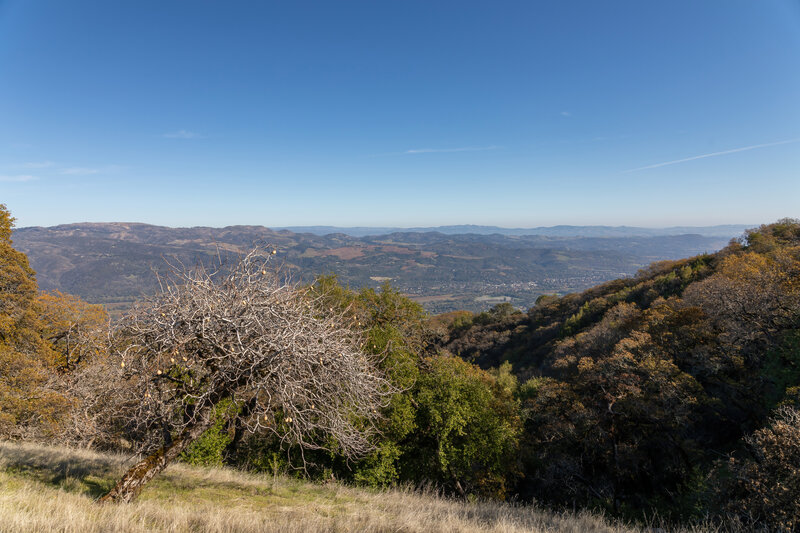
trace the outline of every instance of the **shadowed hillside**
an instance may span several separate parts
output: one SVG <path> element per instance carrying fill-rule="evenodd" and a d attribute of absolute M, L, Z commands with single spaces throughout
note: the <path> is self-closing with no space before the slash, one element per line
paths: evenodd
<path fill-rule="evenodd" d="M 654 263 L 631 278 L 610 281 L 583 292 L 560 297 L 544 296 L 525 314 L 505 304 L 478 315 L 455 315 L 439 346 L 487 369 L 509 363 L 524 381 L 519 394 L 526 417 L 527 478 L 519 487 L 521 494 L 560 502 L 602 502 L 615 512 L 648 507 L 685 515 L 709 505 L 790 528 L 796 527 L 800 511 L 796 473 L 800 458 L 796 409 L 800 399 L 800 221 L 787 219 L 747 232 L 744 238 L 716 253 Z M 771 452 L 780 454 L 773 471 L 764 472 Z"/>

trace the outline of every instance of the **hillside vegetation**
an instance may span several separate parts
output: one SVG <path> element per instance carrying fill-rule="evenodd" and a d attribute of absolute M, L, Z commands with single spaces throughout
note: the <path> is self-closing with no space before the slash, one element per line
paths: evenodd
<path fill-rule="evenodd" d="M 111 514 L 106 506 L 89 511 L 90 498 L 73 501 L 93 519 L 141 521 L 149 493 L 167 482 L 179 506 L 203 494 L 201 489 L 182 492 L 172 472 L 199 472 L 183 466 L 157 474 L 174 462 L 270 474 L 284 472 L 330 490 L 332 481 L 391 492 L 356 492 L 358 505 L 371 507 L 364 522 L 321 522 L 307 528 L 379 529 L 412 521 L 389 505 L 395 495 L 422 513 L 420 530 L 545 527 L 534 521 L 575 517 L 495 504 L 468 505 L 396 491 L 398 487 L 428 487 L 461 501 L 535 501 L 557 511 L 583 509 L 643 525 L 655 515 L 672 529 L 702 522 L 724 530 L 792 531 L 800 528 L 800 222 L 788 219 L 753 230 L 719 252 L 676 261 L 656 262 L 633 277 L 608 282 L 581 293 L 542 297 L 525 313 L 506 303 L 479 314 L 463 311 L 432 317 L 389 284 L 355 291 L 341 286 L 335 277 L 319 277 L 309 284 L 285 285 L 265 265 L 277 252 L 252 252 L 234 269 L 183 271 L 124 320 L 107 326 L 103 310 L 66 294 L 40 292 L 26 256 L 11 245 L 11 215 L 0 205 L 0 439 L 62 444 L 128 454 L 142 459 L 110 490 L 120 473 L 90 454 L 82 456 L 90 467 L 75 485 L 80 493 L 132 502 L 143 487 L 142 500 Z M 23 458 L 8 461 L 5 477 L 26 491 L 4 493 L 4 502 L 33 500 L 48 486 L 30 486 L 36 470 Z M 363 383 L 346 370 L 359 368 L 375 379 L 376 389 L 349 396 L 347 383 Z M 441 520 L 465 510 L 468 525 L 449 525 Z M 326 519 L 358 514 L 320 505 Z M 514 513 L 511 526 L 498 520 L 498 509 Z M 222 494 L 234 507 L 251 496 Z M 203 503 L 202 513 L 219 517 L 220 509 Z M 40 505 L 78 496 L 48 495 Z M 5 454 L 26 454 L 7 444 Z"/>
<path fill-rule="evenodd" d="M 440 342 L 444 348 L 485 368 L 510 363 L 523 382 L 518 393 L 525 420 L 523 443 L 525 477 L 517 487 L 523 495 L 558 502 L 600 503 L 618 513 L 655 506 L 668 513 L 703 514 L 712 509 L 772 521 L 786 528 L 800 527 L 800 443 L 796 408 L 800 399 L 800 223 L 786 220 L 751 231 L 719 252 L 683 260 L 655 263 L 633 278 L 614 280 L 581 293 L 560 298 L 544 296 L 525 314 L 503 305 L 486 314 L 453 317 L 449 332 Z M 770 463 L 775 453 L 782 455 L 782 464 Z M 769 477 L 769 489 L 760 484 Z"/>

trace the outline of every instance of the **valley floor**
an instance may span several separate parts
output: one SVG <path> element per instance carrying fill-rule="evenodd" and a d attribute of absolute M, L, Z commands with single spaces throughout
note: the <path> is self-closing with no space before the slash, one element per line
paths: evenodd
<path fill-rule="evenodd" d="M 288 478 L 247 473 L 225 468 L 201 468 L 180 464 L 173 465 L 148 485 L 137 502 L 127 505 L 98 505 L 94 500 L 110 488 L 132 458 L 88 451 L 0 441 L 0 531 L 4 533 L 29 532 L 91 533 L 96 532 L 333 532 L 480 532 L 626 533 L 640 530 L 611 522 L 593 513 L 552 513 L 533 506 L 518 506 L 494 502 L 466 502 L 412 490 L 374 491 L 344 486 L 336 483 L 314 484 Z"/>

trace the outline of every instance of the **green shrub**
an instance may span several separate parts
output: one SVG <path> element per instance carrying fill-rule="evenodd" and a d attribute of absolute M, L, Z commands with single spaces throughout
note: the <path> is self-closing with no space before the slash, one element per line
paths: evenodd
<path fill-rule="evenodd" d="M 230 436 L 225 423 L 226 417 L 222 415 L 227 409 L 231 408 L 231 402 L 225 402 L 215 409 L 214 416 L 216 420 L 213 426 L 204 433 L 183 452 L 180 457 L 182 461 L 193 465 L 212 466 L 221 466 L 225 460 L 225 451 L 231 440 Z"/>

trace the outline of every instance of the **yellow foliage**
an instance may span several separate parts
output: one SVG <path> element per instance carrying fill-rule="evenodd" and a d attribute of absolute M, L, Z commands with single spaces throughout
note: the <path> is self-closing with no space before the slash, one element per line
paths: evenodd
<path fill-rule="evenodd" d="M 102 306 L 90 304 L 77 297 L 56 291 L 42 293 L 37 297 L 36 306 L 40 318 L 42 336 L 51 343 L 58 356 L 56 364 L 60 370 L 71 370 L 78 364 L 92 357 L 100 356 L 106 353 L 104 340 L 108 317 Z"/>

